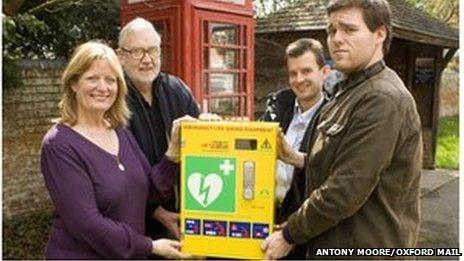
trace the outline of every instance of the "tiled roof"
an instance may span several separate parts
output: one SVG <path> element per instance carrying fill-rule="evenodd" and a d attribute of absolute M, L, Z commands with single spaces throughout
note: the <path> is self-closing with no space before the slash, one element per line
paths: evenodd
<path fill-rule="evenodd" d="M 404 0 L 388 0 L 391 6 L 393 17 L 393 28 L 394 36 L 398 38 L 427 43 L 431 43 L 451 47 L 458 47 L 458 30 L 453 28 L 446 24 L 433 18 L 424 12 L 414 7 Z M 296 31 L 325 30 L 327 21 L 326 8 L 329 0 L 301 0 L 292 5 L 281 9 L 267 16 L 257 20 L 256 33 L 270 33 Z"/>

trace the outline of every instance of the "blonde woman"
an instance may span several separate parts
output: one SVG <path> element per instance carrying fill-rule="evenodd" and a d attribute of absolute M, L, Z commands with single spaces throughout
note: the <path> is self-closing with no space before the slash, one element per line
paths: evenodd
<path fill-rule="evenodd" d="M 52 127 L 44 137 L 41 156 L 41 168 L 55 208 L 52 231 L 46 250 L 46 258 L 55 259 L 145 258 L 150 255 L 154 254 L 170 258 L 182 258 L 187 257 L 180 252 L 180 242 L 166 239 L 153 240 L 144 235 L 144 215 L 146 204 L 149 199 L 161 202 L 169 197 L 173 182 L 172 178 L 178 169 L 178 132 L 180 119 L 174 122 L 171 142 L 164 158 L 153 168 L 149 165 L 131 133 L 124 128 L 129 116 L 124 97 L 127 91 L 121 67 L 113 50 L 104 44 L 89 41 L 77 48 L 63 74 L 63 96 L 59 105 L 61 116 L 58 123 Z M 160 175 L 167 172 L 173 175 Z"/>

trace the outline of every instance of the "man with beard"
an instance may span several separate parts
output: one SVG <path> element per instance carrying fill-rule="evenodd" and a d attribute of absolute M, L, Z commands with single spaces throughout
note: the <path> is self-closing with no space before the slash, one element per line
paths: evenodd
<path fill-rule="evenodd" d="M 160 37 L 151 23 L 143 18 L 136 18 L 122 28 L 119 37 L 119 46 L 117 52 L 125 73 L 128 90 L 127 102 L 132 115 L 130 120 L 129 127 L 145 155 L 152 166 L 158 163 L 166 152 L 173 120 L 186 115 L 198 117 L 199 109 L 188 87 L 177 77 L 160 72 L 161 64 L 161 41 Z M 174 212 L 178 210 L 178 189 L 173 192 L 173 197 L 161 206 L 149 203 L 146 215 L 146 232 L 154 239 L 169 236 L 166 227 L 174 237 L 179 237 L 178 220 L 178 214 Z M 162 223 L 157 222 L 156 219 Z"/>

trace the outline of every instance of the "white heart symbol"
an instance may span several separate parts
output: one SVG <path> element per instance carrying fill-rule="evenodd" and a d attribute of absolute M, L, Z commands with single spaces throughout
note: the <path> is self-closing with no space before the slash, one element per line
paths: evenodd
<path fill-rule="evenodd" d="M 222 180 L 218 174 L 212 173 L 209 174 L 205 177 L 200 173 L 197 172 L 190 175 L 187 182 L 187 185 L 190 193 L 196 201 L 200 203 L 204 207 L 206 207 L 212 203 L 218 197 L 222 190 L 223 184 Z"/>

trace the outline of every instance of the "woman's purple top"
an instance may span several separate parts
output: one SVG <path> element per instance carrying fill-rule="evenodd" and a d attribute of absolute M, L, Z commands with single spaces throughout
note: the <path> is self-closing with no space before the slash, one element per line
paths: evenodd
<path fill-rule="evenodd" d="M 55 259 L 146 258 L 152 252 L 152 239 L 144 235 L 145 227 L 144 220 L 147 200 L 164 201 L 169 197 L 172 190 L 174 176 L 178 171 L 179 165 L 164 158 L 159 164 L 152 168 L 139 148 L 132 134 L 123 127 L 115 129 L 120 143 L 118 157 L 109 153 L 66 125 L 58 124 L 50 129 L 44 138 L 41 156 L 41 169 L 55 208 L 52 231 L 45 253 L 47 259 Z M 124 172 L 118 166 L 117 157 L 124 167 Z"/>

